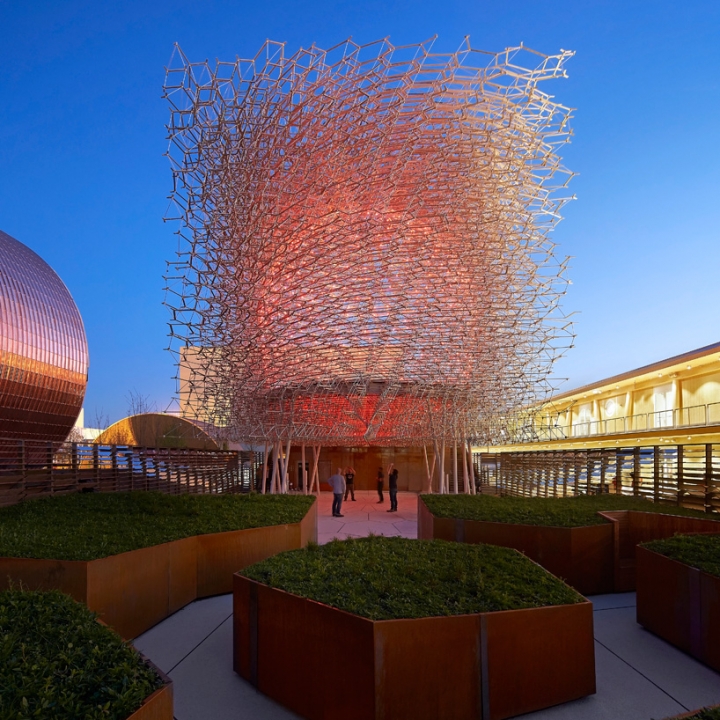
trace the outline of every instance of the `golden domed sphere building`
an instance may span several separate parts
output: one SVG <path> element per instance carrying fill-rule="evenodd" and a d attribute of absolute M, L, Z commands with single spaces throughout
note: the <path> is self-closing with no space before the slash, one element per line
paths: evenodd
<path fill-rule="evenodd" d="M 46 262 L 21 242 L 0 231 L 0 437 L 54 441 L 64 441 L 81 410 L 87 383 L 89 360 L 87 340 L 79 310 L 64 283 Z"/>

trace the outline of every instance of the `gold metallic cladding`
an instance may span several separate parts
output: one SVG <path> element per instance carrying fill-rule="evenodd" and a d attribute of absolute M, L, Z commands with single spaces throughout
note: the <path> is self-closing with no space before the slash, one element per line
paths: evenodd
<path fill-rule="evenodd" d="M 30 249 L 0 230 L 0 437 L 61 441 L 65 439 L 81 409 L 87 381 L 88 365 L 87 343 L 81 318 L 70 293 L 49 265 Z"/>

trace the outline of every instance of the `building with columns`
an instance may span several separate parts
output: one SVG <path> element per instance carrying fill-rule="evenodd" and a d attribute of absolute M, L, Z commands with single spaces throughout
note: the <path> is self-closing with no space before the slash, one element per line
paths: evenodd
<path fill-rule="evenodd" d="M 653 446 L 661 444 L 710 443 L 720 442 L 720 342 L 709 345 L 595 382 L 553 397 L 536 412 L 529 413 L 526 420 L 518 424 L 512 442 L 490 448 L 491 452 L 530 450 L 552 450 L 623 446 Z"/>

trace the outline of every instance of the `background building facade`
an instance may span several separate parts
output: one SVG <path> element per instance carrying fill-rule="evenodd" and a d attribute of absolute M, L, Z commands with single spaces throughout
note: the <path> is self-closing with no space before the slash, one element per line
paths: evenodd
<path fill-rule="evenodd" d="M 526 423 L 518 425 L 512 442 L 492 450 L 527 450 L 596 447 L 608 447 L 616 445 L 656 445 L 660 443 L 720 442 L 720 342 L 656 362 L 555 396 L 540 409 L 529 414 Z"/>

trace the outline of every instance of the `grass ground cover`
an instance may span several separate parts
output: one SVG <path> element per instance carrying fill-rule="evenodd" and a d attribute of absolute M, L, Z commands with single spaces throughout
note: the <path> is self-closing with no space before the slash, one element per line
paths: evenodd
<path fill-rule="evenodd" d="M 600 524 L 608 522 L 598 515 L 598 511 L 630 510 L 696 517 L 707 519 L 720 519 L 720 517 L 681 507 L 657 504 L 645 499 L 611 494 L 596 496 L 580 496 L 565 498 L 534 498 L 500 497 L 484 495 L 421 495 L 422 499 L 430 511 L 437 517 L 493 522 L 560 527 L 577 527 Z"/>
<path fill-rule="evenodd" d="M 0 509 L 0 557 L 13 557 L 67 560 L 91 560 L 196 535 L 300 522 L 313 502 L 314 496 L 264 495 L 184 495 L 174 496 L 152 492 L 132 492 L 128 493 L 83 493 L 33 500 Z"/>
<path fill-rule="evenodd" d="M 156 673 L 144 664 L 136 651 L 123 642 L 113 631 L 97 622 L 94 613 L 60 592 L 35 592 L 12 590 L 0 593 L 0 720 L 28 720 L 32 718 L 52 718 L 56 720 L 70 720 L 85 719 L 122 720 L 132 714 L 153 691 L 162 685 L 162 681 Z"/>
<path fill-rule="evenodd" d="M 684 720 L 720 720 L 720 708 L 706 708 L 699 711 L 699 712 L 688 717 Z M 673 720 L 672 718 L 667 720 Z"/>
<path fill-rule="evenodd" d="M 487 545 L 468 545 L 437 540 L 413 540 L 370 536 L 366 538 L 334 541 L 322 546 L 311 544 L 305 549 L 285 552 L 244 569 L 242 574 L 261 583 L 374 620 L 455 615 L 577 603 L 584 601 L 583 597 L 515 550 Z"/>
<path fill-rule="evenodd" d="M 671 538 L 643 543 L 642 546 L 652 551 L 695 568 L 702 570 L 712 575 L 720 577 L 720 536 L 699 534 L 700 535 L 677 535 Z"/>

